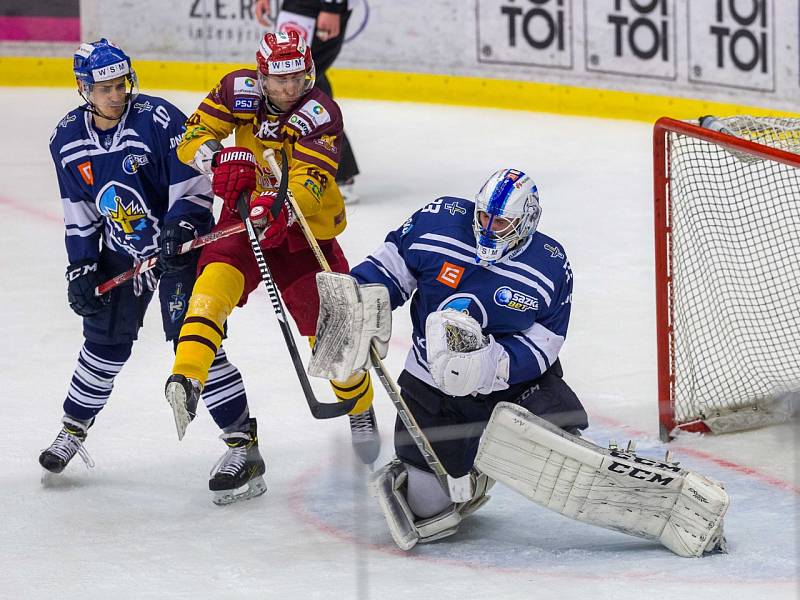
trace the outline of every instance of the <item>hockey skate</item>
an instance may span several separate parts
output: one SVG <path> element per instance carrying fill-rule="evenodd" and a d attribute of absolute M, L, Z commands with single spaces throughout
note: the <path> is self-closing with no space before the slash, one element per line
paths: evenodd
<path fill-rule="evenodd" d="M 83 445 L 87 435 L 87 431 L 92 422 L 80 421 L 64 416 L 62 428 L 51 445 L 40 454 L 39 463 L 47 472 L 55 474 L 61 473 L 76 454 L 80 455 L 87 467 L 91 468 L 96 465 Z M 43 477 L 44 482 L 47 474 L 46 472 Z"/>
<path fill-rule="evenodd" d="M 219 437 L 227 444 L 228 449 L 211 471 L 211 477 L 209 481 L 209 488 L 214 494 L 213 503 L 219 505 L 225 505 L 259 496 L 266 492 L 267 488 L 263 476 L 265 472 L 265 464 L 258 448 L 257 427 L 256 419 L 250 418 L 243 432 L 224 433 Z"/>
<path fill-rule="evenodd" d="M 353 449 L 360 460 L 365 464 L 369 465 L 375 462 L 380 452 L 381 443 L 375 414 L 372 405 L 367 410 L 355 415 L 352 414 L 348 415 L 351 429 Z"/>
<path fill-rule="evenodd" d="M 195 379 L 188 378 L 179 374 L 173 374 L 168 379 L 165 388 L 165 396 L 172 409 L 179 441 L 183 438 L 189 423 L 194 419 L 202 389 L 201 384 Z"/>

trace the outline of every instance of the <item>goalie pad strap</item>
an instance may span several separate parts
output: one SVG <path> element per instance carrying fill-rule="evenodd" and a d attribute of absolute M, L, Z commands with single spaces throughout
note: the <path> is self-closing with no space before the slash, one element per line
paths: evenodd
<path fill-rule="evenodd" d="M 517 405 L 501 401 L 495 409 L 479 446 L 475 466 L 491 477 L 504 483 L 536 503 L 575 519 L 636 536 L 658 541 L 680 556 L 695 557 L 716 549 L 722 538 L 722 521 L 730 500 L 720 485 L 698 474 L 681 469 L 677 465 L 643 458 L 617 450 L 606 450 L 561 430 Z"/>
<path fill-rule="evenodd" d="M 381 284 L 359 285 L 352 276 L 340 273 L 322 272 L 316 275 L 317 287 L 319 292 L 320 306 L 316 332 L 316 341 L 308 368 L 309 375 L 327 379 L 346 380 L 356 372 L 368 370 L 370 349 L 373 345 L 381 358 L 386 357 L 391 331 L 391 307 L 388 290 Z"/>

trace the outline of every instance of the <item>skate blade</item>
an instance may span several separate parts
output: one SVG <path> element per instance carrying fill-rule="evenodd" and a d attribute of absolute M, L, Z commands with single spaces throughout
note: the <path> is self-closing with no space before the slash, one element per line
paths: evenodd
<path fill-rule="evenodd" d="M 214 496 L 212 500 L 215 505 L 221 506 L 228 505 L 253 498 L 262 495 L 267 491 L 267 487 L 262 475 L 251 480 L 239 488 L 232 490 L 222 490 L 214 492 Z"/>
<path fill-rule="evenodd" d="M 40 470 L 42 471 L 40 481 L 42 486 L 46 488 L 51 487 L 55 487 L 57 483 L 57 479 L 60 474 L 55 473 L 43 468 Z"/>
<path fill-rule="evenodd" d="M 175 422 L 178 440 L 182 440 L 184 436 L 189 423 L 191 422 L 191 418 L 186 408 L 186 399 L 181 385 L 177 383 L 172 383 L 167 386 L 166 398 L 172 409 Z"/>
<path fill-rule="evenodd" d="M 373 439 L 362 439 L 357 441 L 353 440 L 352 444 L 354 452 L 360 461 L 364 464 L 370 466 L 376 461 L 380 453 L 381 447 L 381 441 L 379 436 L 375 436 Z"/>

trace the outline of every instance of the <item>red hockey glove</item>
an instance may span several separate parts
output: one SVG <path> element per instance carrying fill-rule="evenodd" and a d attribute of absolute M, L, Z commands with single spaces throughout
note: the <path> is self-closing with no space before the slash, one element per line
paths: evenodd
<path fill-rule="evenodd" d="M 282 206 L 276 218 L 273 218 L 270 212 L 278 197 L 273 193 L 265 193 L 251 200 L 249 218 L 254 227 L 265 229 L 260 237 L 260 242 L 263 248 L 273 248 L 278 246 L 286 239 L 288 224 L 288 216 L 286 206 Z"/>
<path fill-rule="evenodd" d="M 256 162 L 253 153 L 245 147 L 231 147 L 223 150 L 216 154 L 212 163 L 212 186 L 214 194 L 222 198 L 227 209 L 237 214 L 237 202 L 242 193 L 251 193 L 256 187 Z"/>

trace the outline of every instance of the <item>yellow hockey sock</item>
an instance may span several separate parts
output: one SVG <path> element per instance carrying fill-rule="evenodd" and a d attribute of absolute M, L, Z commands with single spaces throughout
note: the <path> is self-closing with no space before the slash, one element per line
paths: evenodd
<path fill-rule="evenodd" d="M 360 372 L 343 381 L 331 380 L 330 383 L 338 400 L 341 401 L 346 401 L 354 398 L 358 399 L 354 407 L 349 414 L 356 415 L 364 412 L 369 409 L 373 401 L 374 391 L 371 378 L 369 372 Z"/>
<path fill-rule="evenodd" d="M 222 341 L 225 322 L 240 298 L 244 288 L 244 277 L 238 269 L 225 263 L 211 263 L 205 267 L 195 284 L 186 315 L 180 333 L 172 373 L 196 379 L 204 386 L 211 365 Z"/>
<path fill-rule="evenodd" d="M 369 409 L 374 399 L 374 389 L 369 371 L 354 374 L 349 378 L 343 381 L 335 380 L 330 380 L 330 384 L 337 398 L 340 402 L 358 398 L 354 407 L 348 414 L 353 415 L 357 415 L 362 413 Z M 315 342 L 315 336 L 308 336 L 308 342 L 313 350 Z"/>

